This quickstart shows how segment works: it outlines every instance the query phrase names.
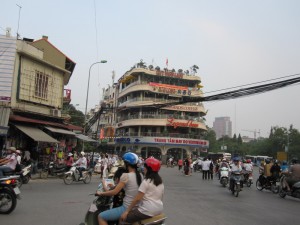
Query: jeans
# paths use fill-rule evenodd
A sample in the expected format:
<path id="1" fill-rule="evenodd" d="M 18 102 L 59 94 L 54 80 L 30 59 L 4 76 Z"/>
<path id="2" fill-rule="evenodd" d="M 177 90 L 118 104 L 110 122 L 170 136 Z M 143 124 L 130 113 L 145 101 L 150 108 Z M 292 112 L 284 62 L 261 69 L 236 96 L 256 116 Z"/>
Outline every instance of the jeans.
<path id="1" fill-rule="evenodd" d="M 0 177 L 3 177 L 5 172 L 9 172 L 13 171 L 10 167 L 3 165 L 5 166 L 0 166 Z"/>

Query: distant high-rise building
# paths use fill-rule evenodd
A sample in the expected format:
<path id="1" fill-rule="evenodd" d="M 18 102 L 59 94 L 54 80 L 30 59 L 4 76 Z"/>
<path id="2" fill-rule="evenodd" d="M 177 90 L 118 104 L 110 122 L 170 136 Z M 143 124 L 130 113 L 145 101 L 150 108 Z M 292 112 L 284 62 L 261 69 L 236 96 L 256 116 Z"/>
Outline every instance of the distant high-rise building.
<path id="1" fill-rule="evenodd" d="M 219 139 L 223 137 L 224 136 L 232 137 L 232 122 L 230 121 L 230 117 L 216 117 L 214 122 L 213 125 L 213 130 L 214 130 L 216 134 L 216 138 Z"/>

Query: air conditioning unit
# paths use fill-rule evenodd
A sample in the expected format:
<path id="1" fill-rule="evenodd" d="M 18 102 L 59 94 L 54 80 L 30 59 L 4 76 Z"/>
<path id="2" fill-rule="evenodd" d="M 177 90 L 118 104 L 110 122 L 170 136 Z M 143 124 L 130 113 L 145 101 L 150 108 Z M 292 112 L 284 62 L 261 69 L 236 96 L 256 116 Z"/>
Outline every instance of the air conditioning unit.
<path id="1" fill-rule="evenodd" d="M 50 109 L 50 112 L 51 116 L 60 117 L 61 117 L 61 110 L 55 109 Z"/>

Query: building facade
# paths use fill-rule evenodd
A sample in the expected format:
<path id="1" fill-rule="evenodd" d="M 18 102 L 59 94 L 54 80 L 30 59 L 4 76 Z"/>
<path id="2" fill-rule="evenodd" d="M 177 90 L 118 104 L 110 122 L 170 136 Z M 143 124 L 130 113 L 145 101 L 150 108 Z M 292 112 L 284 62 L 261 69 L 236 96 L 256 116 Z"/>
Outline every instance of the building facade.
<path id="1" fill-rule="evenodd" d="M 71 102 L 71 90 L 63 89 L 68 83 L 75 67 L 76 63 L 74 62 L 48 41 L 48 37 L 44 36 L 42 39 L 36 40 L 24 38 L 23 40 L 12 37 L 9 34 L 0 36 L 0 77 L 1 83 L 0 87 L 1 145 L 5 147 L 14 146 L 20 149 L 36 151 L 42 154 L 46 153 L 46 149 L 50 149 L 54 150 L 72 148 L 77 142 L 76 134 L 72 131 L 82 131 L 82 128 L 65 123 L 61 115 L 63 104 Z"/>
<path id="2" fill-rule="evenodd" d="M 122 76 L 114 86 L 104 94 L 105 111 L 110 111 L 102 116 L 102 129 L 101 139 L 106 141 L 116 154 L 121 154 L 127 151 L 133 151 L 145 158 L 151 156 L 162 159 L 164 161 L 172 155 L 176 159 L 193 154 L 198 154 L 209 146 L 208 141 L 202 138 L 207 129 L 204 120 L 206 112 L 202 102 L 177 104 L 184 97 L 191 99 L 194 97 L 201 97 L 203 94 L 201 90 L 201 80 L 199 76 L 189 75 L 182 72 L 178 72 L 142 67 L 133 68 Z"/>
<path id="3" fill-rule="evenodd" d="M 223 137 L 224 136 L 232 137 L 232 123 L 230 119 L 230 117 L 216 117 L 214 122 L 213 123 L 213 128 L 211 128 L 215 131 L 216 135 L 216 138 L 219 139 Z"/>

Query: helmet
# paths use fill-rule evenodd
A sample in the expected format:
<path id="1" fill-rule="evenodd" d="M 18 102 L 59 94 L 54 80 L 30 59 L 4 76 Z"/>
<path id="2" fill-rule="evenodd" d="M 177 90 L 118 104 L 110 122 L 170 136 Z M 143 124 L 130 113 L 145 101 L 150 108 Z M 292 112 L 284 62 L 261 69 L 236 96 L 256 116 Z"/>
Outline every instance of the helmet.
<path id="1" fill-rule="evenodd" d="M 146 166 L 151 168 L 153 172 L 157 172 L 159 171 L 161 166 L 160 161 L 154 158 L 149 158 L 145 160 L 145 162 Z"/>
<path id="2" fill-rule="evenodd" d="M 276 159 L 274 162 L 274 164 L 278 164 L 278 160 Z"/>
<path id="3" fill-rule="evenodd" d="M 251 163 L 251 159 L 247 159 L 246 162 L 247 163 Z"/>
<path id="4" fill-rule="evenodd" d="M 69 157 L 74 155 L 71 153 L 68 154 Z"/>
<path id="5" fill-rule="evenodd" d="M 227 161 L 226 158 L 223 158 L 222 161 L 225 162 Z"/>
<path id="6" fill-rule="evenodd" d="M 265 163 L 268 164 L 270 163 L 270 159 L 265 159 Z"/>
<path id="7" fill-rule="evenodd" d="M 83 157 L 85 154 L 85 152 L 81 151 L 81 153 L 80 153 Z"/>
<path id="8" fill-rule="evenodd" d="M 234 156 L 233 161 L 240 161 L 239 157 L 235 157 Z"/>
<path id="9" fill-rule="evenodd" d="M 138 162 L 138 157 L 135 153 L 129 152 L 128 152 L 124 154 L 123 157 L 124 162 L 126 162 L 131 165 L 136 165 Z"/>
<path id="10" fill-rule="evenodd" d="M 18 154 L 21 154 L 21 151 L 20 150 L 16 150 L 17 155 Z"/>

